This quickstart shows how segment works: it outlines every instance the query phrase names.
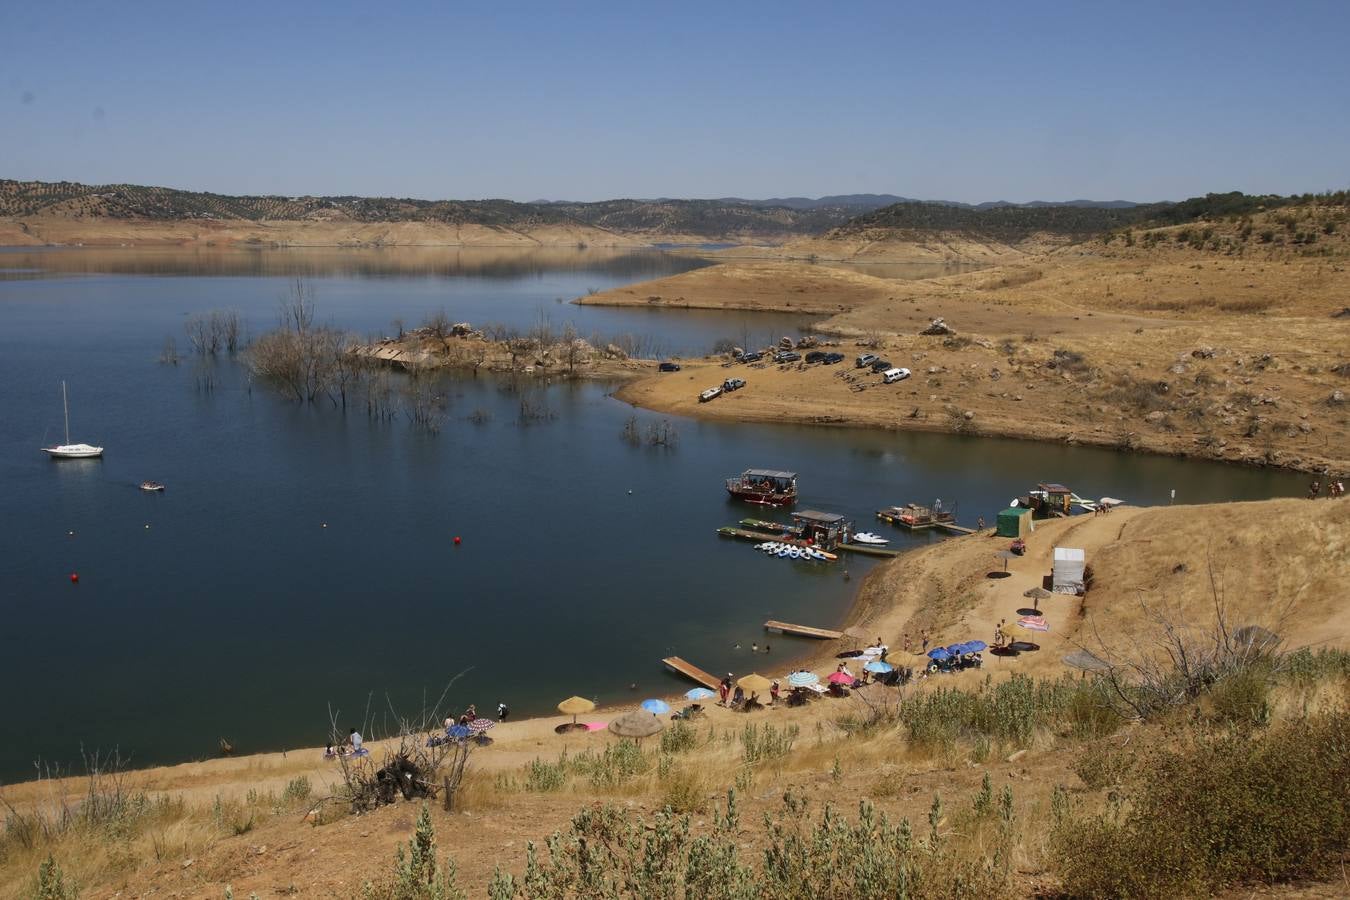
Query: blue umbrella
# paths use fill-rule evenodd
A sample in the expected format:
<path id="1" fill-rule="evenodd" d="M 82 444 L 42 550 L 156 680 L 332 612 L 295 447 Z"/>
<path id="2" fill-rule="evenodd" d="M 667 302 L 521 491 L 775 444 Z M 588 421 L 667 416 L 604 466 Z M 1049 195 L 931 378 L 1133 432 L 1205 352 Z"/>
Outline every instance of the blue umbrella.
<path id="1" fill-rule="evenodd" d="M 987 649 L 988 645 L 984 642 L 979 640 L 973 640 L 965 643 L 966 648 L 966 652 L 981 652 Z"/>
<path id="2" fill-rule="evenodd" d="M 715 692 L 704 687 L 697 687 L 690 690 L 684 695 L 687 699 L 697 701 L 711 698 L 716 696 Z"/>
<path id="3" fill-rule="evenodd" d="M 456 724 L 446 728 L 446 736 L 457 740 L 468 737 L 471 733 L 470 729 L 467 726 Z"/>
<path id="4" fill-rule="evenodd" d="M 940 661 L 950 658 L 952 655 L 947 648 L 942 647 L 938 647 L 928 651 L 927 656 L 931 659 Z"/>
<path id="5" fill-rule="evenodd" d="M 641 702 L 641 708 L 655 715 L 663 714 L 670 711 L 669 705 L 665 702 L 659 699 L 648 699 Z"/>
<path id="6" fill-rule="evenodd" d="M 875 673 L 885 673 L 893 671 L 893 666 L 886 662 L 879 660 L 875 660 L 865 664 L 863 668 L 867 671 Z"/>
<path id="7" fill-rule="evenodd" d="M 786 679 L 789 685 L 793 687 L 807 687 L 819 683 L 820 679 L 815 673 L 803 671 L 791 673 Z"/>
<path id="8" fill-rule="evenodd" d="M 970 651 L 967 641 L 947 646 L 948 653 L 954 656 L 959 656 Z"/>

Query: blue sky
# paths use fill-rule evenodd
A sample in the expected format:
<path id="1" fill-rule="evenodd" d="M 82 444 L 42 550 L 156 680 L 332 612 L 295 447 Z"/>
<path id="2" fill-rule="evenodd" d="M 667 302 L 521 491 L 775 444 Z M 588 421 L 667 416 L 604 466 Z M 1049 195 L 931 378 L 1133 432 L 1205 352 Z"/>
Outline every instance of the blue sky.
<path id="1" fill-rule="evenodd" d="M 78 3 L 0 0 L 0 177 L 156 184 L 229 193 L 349 194 L 471 198 L 750 197 L 868 192 L 969 201 L 1051 199 L 1177 199 L 1219 189 L 1285 193 L 1350 188 L 1350 11 L 1344 2 L 936 3 L 717 3 L 642 4 L 400 3 Z"/>

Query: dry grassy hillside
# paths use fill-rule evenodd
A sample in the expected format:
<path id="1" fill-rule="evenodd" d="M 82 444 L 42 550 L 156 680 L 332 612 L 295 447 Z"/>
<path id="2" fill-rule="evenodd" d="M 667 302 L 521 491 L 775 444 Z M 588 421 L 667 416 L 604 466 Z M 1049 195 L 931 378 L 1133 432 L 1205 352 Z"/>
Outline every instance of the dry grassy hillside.
<path id="1" fill-rule="evenodd" d="M 911 281 L 818 274 L 826 267 L 801 263 L 727 264 L 594 296 L 586 302 L 834 311 L 813 326 L 818 333 L 837 336 L 850 357 L 866 350 L 914 371 L 913 379 L 884 387 L 879 377 L 799 365 L 737 371 L 750 386 L 712 404 L 696 404 L 697 392 L 728 377 L 717 363 L 687 365 L 680 376 L 646 380 L 626 387 L 622 396 L 634 403 L 699 416 L 857 424 L 994 434 L 1105 445 L 1339 473 L 1350 470 L 1350 266 L 1343 207 L 1292 207 L 1209 225 L 1169 226 L 1082 244 L 980 271 Z M 955 333 L 928 337 L 919 334 L 935 317 L 943 317 Z M 1261 235 L 1279 226 L 1268 242 Z"/>

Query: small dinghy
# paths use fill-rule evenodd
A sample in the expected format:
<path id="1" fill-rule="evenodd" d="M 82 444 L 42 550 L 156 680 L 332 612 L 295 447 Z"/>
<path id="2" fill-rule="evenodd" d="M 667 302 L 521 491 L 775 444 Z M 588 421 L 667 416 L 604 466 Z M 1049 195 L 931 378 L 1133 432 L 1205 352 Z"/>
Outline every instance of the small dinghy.
<path id="1" fill-rule="evenodd" d="M 155 492 L 161 492 L 165 490 L 165 487 L 163 483 L 152 481 L 143 481 L 140 485 L 140 490 Z"/>
<path id="2" fill-rule="evenodd" d="M 866 532 L 860 532 L 853 535 L 852 540 L 857 543 L 874 545 L 887 544 L 889 540 L 874 533 Z"/>

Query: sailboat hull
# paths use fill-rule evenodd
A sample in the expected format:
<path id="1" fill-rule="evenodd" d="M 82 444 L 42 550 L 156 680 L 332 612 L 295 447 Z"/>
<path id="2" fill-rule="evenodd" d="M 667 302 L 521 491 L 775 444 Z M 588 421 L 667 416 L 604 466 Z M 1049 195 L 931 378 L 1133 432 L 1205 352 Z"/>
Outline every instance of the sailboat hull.
<path id="1" fill-rule="evenodd" d="M 54 459 L 98 458 L 102 456 L 104 448 L 83 444 L 74 444 L 72 445 L 61 445 L 42 449 Z"/>

